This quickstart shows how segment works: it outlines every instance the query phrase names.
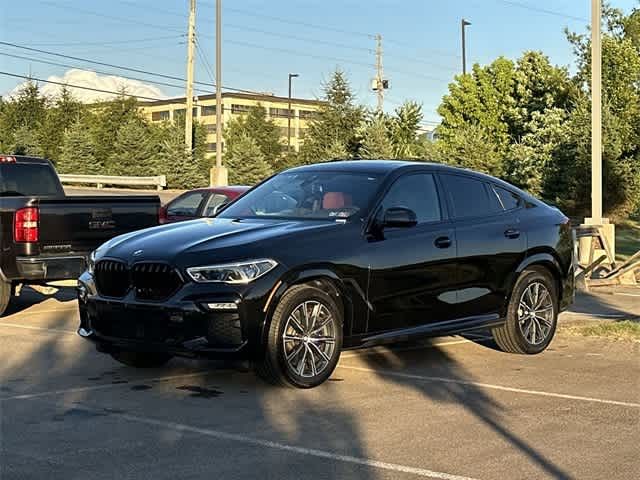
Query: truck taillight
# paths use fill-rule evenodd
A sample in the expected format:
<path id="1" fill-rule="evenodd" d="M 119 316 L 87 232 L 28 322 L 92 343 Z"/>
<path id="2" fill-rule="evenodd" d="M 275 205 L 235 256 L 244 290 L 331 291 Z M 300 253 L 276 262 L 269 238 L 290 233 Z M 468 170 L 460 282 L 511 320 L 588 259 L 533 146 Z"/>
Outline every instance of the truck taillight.
<path id="1" fill-rule="evenodd" d="M 29 243 L 38 242 L 39 238 L 39 213 L 38 208 L 32 207 L 28 207 L 17 210 L 14 215 L 14 241 L 21 243 Z"/>
<path id="2" fill-rule="evenodd" d="M 0 163 L 16 163 L 16 158 L 13 156 L 0 156 Z"/>

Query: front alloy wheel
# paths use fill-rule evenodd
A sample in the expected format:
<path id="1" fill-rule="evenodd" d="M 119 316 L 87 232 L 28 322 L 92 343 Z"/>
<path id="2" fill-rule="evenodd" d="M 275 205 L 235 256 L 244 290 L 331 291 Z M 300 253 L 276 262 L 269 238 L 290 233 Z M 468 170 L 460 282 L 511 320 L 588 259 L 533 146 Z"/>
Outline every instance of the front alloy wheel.
<path id="1" fill-rule="evenodd" d="M 332 315 L 328 308 L 320 302 L 313 300 L 300 303 L 288 317 L 282 338 L 284 354 L 288 368 L 293 372 L 303 378 L 312 378 L 322 373 L 331 363 L 334 353 L 336 341 L 335 323 Z"/>
<path id="2" fill-rule="evenodd" d="M 310 388 L 319 385 L 329 378 L 337 364 L 342 346 L 342 332 L 343 326 L 342 311 L 335 299 L 323 290 L 309 285 L 297 285 L 288 290 L 280 300 L 272 316 L 263 358 L 256 366 L 256 372 L 264 379 L 271 383 L 302 388 Z"/>

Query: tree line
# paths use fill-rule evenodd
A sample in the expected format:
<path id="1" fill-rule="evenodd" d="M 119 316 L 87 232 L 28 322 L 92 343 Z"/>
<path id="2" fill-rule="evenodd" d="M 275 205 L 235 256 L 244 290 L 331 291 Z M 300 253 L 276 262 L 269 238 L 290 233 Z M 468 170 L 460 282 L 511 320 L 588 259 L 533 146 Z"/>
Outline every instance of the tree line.
<path id="1" fill-rule="evenodd" d="M 444 163 L 482 171 L 504 179 L 562 208 L 566 213 L 577 216 L 587 214 L 590 208 L 590 165 L 591 161 L 590 36 L 567 31 L 566 36 L 574 50 L 576 71 L 572 74 L 567 67 L 553 65 L 543 53 L 529 51 L 513 61 L 502 56 L 486 66 L 476 64 L 468 74 L 454 77 L 437 111 L 441 118 L 434 142 L 419 133 L 423 117 L 422 106 L 409 100 L 390 113 L 375 112 L 357 101 L 345 73 L 338 69 L 323 86 L 322 106 L 309 124 L 299 151 L 288 152 L 276 125 L 261 106 L 234 117 L 225 126 L 224 164 L 228 167 L 231 184 L 253 184 L 285 168 L 335 159 L 406 159 Z M 144 175 L 167 174 L 170 187 L 185 188 L 207 185 L 210 163 L 205 157 L 205 131 L 197 122 L 194 127 L 194 152 L 187 155 L 184 146 L 184 118 L 162 123 L 148 122 L 140 114 L 135 101 L 124 94 L 112 101 L 89 105 L 79 104 L 65 89 L 57 99 L 45 99 L 31 82 L 13 99 L 0 101 L 0 151 L 43 155 L 55 161 L 60 172 Z M 605 213 L 616 218 L 640 213 L 640 9 L 625 16 L 621 11 L 605 5 L 603 36 L 603 188 Z"/>

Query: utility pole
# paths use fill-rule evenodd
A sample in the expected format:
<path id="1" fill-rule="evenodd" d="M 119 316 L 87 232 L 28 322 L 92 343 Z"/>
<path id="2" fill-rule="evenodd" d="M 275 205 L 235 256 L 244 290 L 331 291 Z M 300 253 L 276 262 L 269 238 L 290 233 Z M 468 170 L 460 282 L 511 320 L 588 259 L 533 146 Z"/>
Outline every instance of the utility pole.
<path id="1" fill-rule="evenodd" d="M 382 112 L 383 110 L 385 83 L 384 79 L 383 70 L 383 62 L 382 37 L 379 33 L 376 36 L 376 69 L 375 88 L 377 95 L 377 108 L 378 112 Z"/>
<path id="2" fill-rule="evenodd" d="M 187 70 L 186 93 L 185 129 L 185 143 L 187 152 L 191 154 L 193 147 L 193 135 L 192 131 L 193 123 L 193 93 L 194 71 L 194 58 L 195 34 L 196 0 L 190 0 L 189 20 L 188 27 L 187 56 Z"/>
<path id="3" fill-rule="evenodd" d="M 222 48 L 221 44 L 222 38 L 222 33 L 221 29 L 222 25 L 221 19 L 222 15 L 222 0 L 216 0 L 216 21 L 215 23 L 216 51 L 215 82 L 216 96 L 216 107 L 215 111 L 216 117 L 216 161 L 215 166 L 210 169 L 210 186 L 226 186 L 228 183 L 228 172 L 226 168 L 222 166 L 222 122 L 223 116 L 222 93 L 222 63 L 221 54 Z"/>
<path id="4" fill-rule="evenodd" d="M 222 83 L 221 50 L 221 38 L 222 34 L 221 29 L 221 6 L 222 0 L 216 0 L 216 84 L 216 167 L 219 171 L 222 166 Z"/>
<path id="5" fill-rule="evenodd" d="M 461 21 L 462 46 L 462 70 L 464 76 L 466 73 L 466 27 L 471 25 L 471 22 L 466 21 L 464 18 Z"/>
<path id="6" fill-rule="evenodd" d="M 591 38 L 592 56 L 591 74 L 592 94 L 592 193 L 592 210 L 591 212 L 593 224 L 598 225 L 602 224 L 602 146 L 601 118 L 602 114 L 601 97 L 602 93 L 601 72 L 601 20 L 602 0 L 592 0 Z"/>
<path id="7" fill-rule="evenodd" d="M 288 76 L 288 116 L 287 114 L 288 120 L 288 135 L 287 152 L 290 153 L 291 147 L 291 128 L 292 108 L 291 104 L 292 100 L 292 79 L 297 78 L 300 74 L 295 74 L 289 73 Z"/>

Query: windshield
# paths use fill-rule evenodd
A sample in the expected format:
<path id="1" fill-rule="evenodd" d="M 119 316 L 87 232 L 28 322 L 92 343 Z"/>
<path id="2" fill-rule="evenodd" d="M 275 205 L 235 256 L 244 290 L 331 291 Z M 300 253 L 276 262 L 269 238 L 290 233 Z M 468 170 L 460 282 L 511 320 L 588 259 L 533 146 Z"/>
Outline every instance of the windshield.
<path id="1" fill-rule="evenodd" d="M 50 166 L 42 164 L 14 163 L 0 164 L 0 195 L 5 196 L 59 196 L 63 195 L 60 189 L 58 178 Z"/>
<path id="2" fill-rule="evenodd" d="M 381 177 L 376 175 L 347 172 L 323 171 L 302 171 L 300 172 L 287 172 L 277 175 L 243 196 L 219 214 L 219 218 L 258 218 L 269 217 L 293 219 L 344 219 L 356 216 L 362 216 L 369 206 L 370 202 L 380 183 Z"/>

